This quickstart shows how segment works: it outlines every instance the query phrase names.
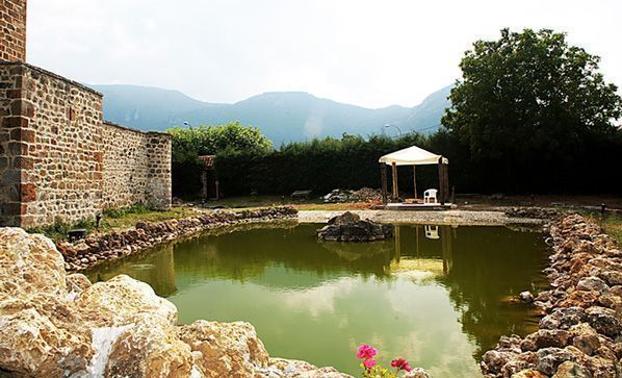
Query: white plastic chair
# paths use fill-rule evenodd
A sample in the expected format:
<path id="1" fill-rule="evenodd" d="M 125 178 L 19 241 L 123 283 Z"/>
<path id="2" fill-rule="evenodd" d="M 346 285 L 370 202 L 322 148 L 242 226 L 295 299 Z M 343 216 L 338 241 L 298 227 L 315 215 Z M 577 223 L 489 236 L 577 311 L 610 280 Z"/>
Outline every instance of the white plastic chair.
<path id="1" fill-rule="evenodd" d="M 438 203 L 437 196 L 437 189 L 429 189 L 424 191 L 424 203 Z"/>

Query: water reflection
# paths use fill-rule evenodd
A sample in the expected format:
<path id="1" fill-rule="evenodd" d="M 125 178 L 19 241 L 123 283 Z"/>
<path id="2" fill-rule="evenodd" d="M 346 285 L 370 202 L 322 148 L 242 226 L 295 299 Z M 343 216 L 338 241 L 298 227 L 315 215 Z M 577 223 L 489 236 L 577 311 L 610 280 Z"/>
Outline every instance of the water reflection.
<path id="1" fill-rule="evenodd" d="M 525 308 L 504 303 L 503 298 L 517 293 L 543 280 L 539 273 L 545 261 L 544 246 L 538 234 L 513 231 L 499 227 L 396 226 L 394 240 L 362 244 L 319 242 L 315 241 L 315 225 L 252 229 L 217 235 L 208 235 L 170 245 L 157 252 L 98 269 L 90 274 L 92 279 L 106 279 L 123 272 L 152 284 L 158 294 L 169 297 L 180 309 L 180 320 L 187 323 L 201 318 L 224 321 L 246 320 L 254 324 L 271 354 L 293 358 L 303 358 L 320 365 L 331 365 L 352 373 L 358 371 L 352 352 L 358 343 L 369 342 L 384 350 L 386 358 L 399 354 L 412 358 L 415 364 L 430 369 L 435 376 L 472 376 L 478 374 L 477 359 L 482 351 L 492 346 L 503 333 L 528 333 L 536 325 Z"/>

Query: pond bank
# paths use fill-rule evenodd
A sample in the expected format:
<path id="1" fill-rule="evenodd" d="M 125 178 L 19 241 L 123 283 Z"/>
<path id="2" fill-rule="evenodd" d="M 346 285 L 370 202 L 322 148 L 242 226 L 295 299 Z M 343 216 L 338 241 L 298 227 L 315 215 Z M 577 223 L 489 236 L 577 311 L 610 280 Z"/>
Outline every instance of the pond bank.
<path id="1" fill-rule="evenodd" d="M 548 314 L 539 322 L 539 330 L 523 338 L 516 335 L 501 337 L 495 349 L 485 352 L 481 366 L 483 373 L 491 377 L 616 377 L 622 373 L 620 361 L 622 354 L 622 315 L 622 252 L 616 242 L 597 225 L 576 214 L 566 216 L 544 227 L 550 235 L 547 239 L 553 250 L 546 273 L 552 288 L 537 295 L 534 303 Z"/>
<path id="2" fill-rule="evenodd" d="M 483 226 L 516 225 L 540 225 L 544 223 L 541 212 L 536 211 L 521 213 L 516 211 L 512 208 L 508 208 L 508 211 L 495 210 L 489 211 L 457 210 L 435 211 L 427 211 L 419 210 L 415 211 L 397 210 L 351 210 L 351 212 L 357 214 L 363 219 L 371 220 L 375 222 L 384 223 L 405 224 L 410 223 L 440 225 L 462 225 Z M 343 211 L 307 210 L 302 210 L 298 212 L 298 221 L 302 223 L 325 223 L 331 218 L 345 212 Z"/>
<path id="3" fill-rule="evenodd" d="M 231 211 L 217 211 L 178 220 L 171 220 L 159 222 L 139 222 L 133 227 L 126 230 L 102 234 L 89 235 L 86 239 L 72 243 L 64 241 L 57 243 L 57 247 L 65 259 L 65 270 L 70 271 L 80 271 L 91 268 L 103 262 L 117 259 L 132 255 L 166 242 L 215 228 L 248 223 L 269 222 L 287 219 L 295 219 L 297 211 L 293 207 L 281 206 L 253 210 Z"/>

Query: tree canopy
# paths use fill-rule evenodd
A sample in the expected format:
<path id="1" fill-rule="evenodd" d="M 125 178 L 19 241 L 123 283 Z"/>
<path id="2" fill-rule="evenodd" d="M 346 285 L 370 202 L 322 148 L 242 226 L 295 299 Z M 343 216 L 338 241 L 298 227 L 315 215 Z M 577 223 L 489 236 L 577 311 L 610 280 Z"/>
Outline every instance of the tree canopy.
<path id="1" fill-rule="evenodd" d="M 549 174 L 536 170 L 538 165 L 561 174 L 597 148 L 596 144 L 620 137 L 620 131 L 614 124 L 622 116 L 622 102 L 615 85 L 606 82 L 598 71 L 599 57 L 590 54 L 582 48 L 568 45 L 565 34 L 549 30 L 513 32 L 503 29 L 499 40 L 475 42 L 472 49 L 466 52 L 460 64 L 463 75 L 450 93 L 451 107 L 447 109 L 441 121 L 458 145 L 453 148 L 467 155 L 471 164 L 479 164 L 487 168 L 480 175 L 494 171 L 507 182 L 514 182 L 517 190 L 521 190 L 519 181 L 540 180 Z"/>
<path id="2" fill-rule="evenodd" d="M 173 161 L 177 163 L 196 160 L 198 156 L 207 155 L 245 153 L 257 155 L 261 155 L 272 151 L 272 144 L 270 140 L 262 134 L 258 128 L 249 126 L 244 126 L 237 122 L 232 122 L 221 125 L 203 125 L 196 127 L 192 127 L 184 128 L 178 127 L 167 130 L 173 137 L 172 139 Z"/>

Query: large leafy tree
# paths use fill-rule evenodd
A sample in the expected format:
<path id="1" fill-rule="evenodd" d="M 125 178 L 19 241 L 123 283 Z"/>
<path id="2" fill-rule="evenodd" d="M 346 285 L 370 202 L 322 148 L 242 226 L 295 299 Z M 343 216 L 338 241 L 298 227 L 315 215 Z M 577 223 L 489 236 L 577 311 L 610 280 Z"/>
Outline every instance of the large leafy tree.
<path id="1" fill-rule="evenodd" d="M 208 155 L 245 153 L 257 155 L 261 155 L 272 151 L 272 143 L 258 128 L 242 125 L 238 122 L 232 122 L 227 124 L 211 126 L 207 125 L 185 128 L 178 127 L 167 130 L 173 137 L 172 141 L 173 161 L 177 163 L 196 160 L 199 155 Z"/>
<path id="2" fill-rule="evenodd" d="M 598 149 L 597 144 L 619 137 L 620 131 L 615 125 L 622 115 L 622 102 L 615 85 L 605 82 L 598 70 L 599 57 L 590 54 L 582 48 L 568 45 L 565 34 L 546 30 L 535 31 L 527 29 L 519 33 L 503 29 L 499 40 L 475 42 L 472 49 L 466 52 L 460 64 L 463 75 L 451 92 L 450 97 L 452 105 L 445 113 L 442 122 L 459 146 L 455 149 L 467 153 L 474 179 L 484 182 L 489 178 L 491 183 L 508 182 L 504 189 L 519 191 L 539 184 L 533 181 L 568 179 L 573 167 L 584 164 L 586 156 Z"/>

